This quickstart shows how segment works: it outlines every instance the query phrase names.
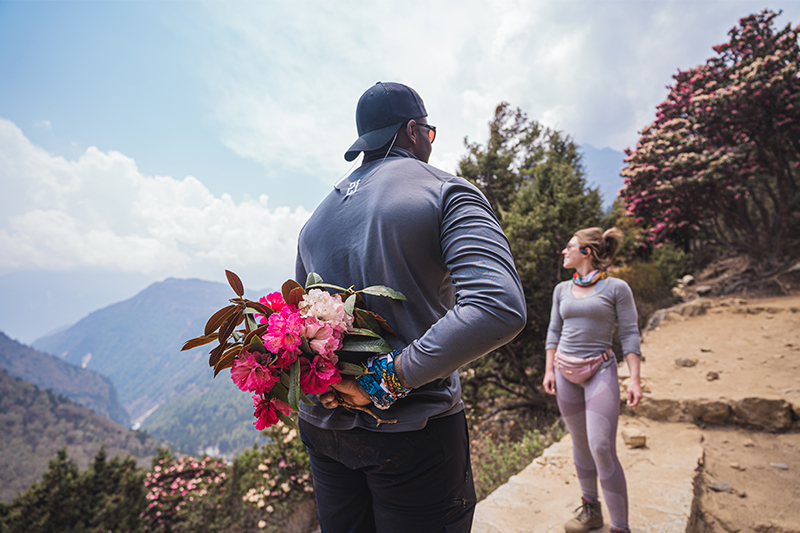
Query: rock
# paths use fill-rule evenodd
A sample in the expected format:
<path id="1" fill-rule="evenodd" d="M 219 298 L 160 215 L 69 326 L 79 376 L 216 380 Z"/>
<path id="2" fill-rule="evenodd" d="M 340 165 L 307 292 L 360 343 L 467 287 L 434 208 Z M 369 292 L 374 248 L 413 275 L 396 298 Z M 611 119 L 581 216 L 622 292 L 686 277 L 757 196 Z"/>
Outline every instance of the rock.
<path id="1" fill-rule="evenodd" d="M 759 398 L 747 398 L 732 403 L 732 412 L 734 420 L 741 424 L 762 428 L 772 431 L 782 431 L 790 428 L 792 421 L 792 412 L 791 405 L 785 400 L 778 400 Z"/>
<path id="2" fill-rule="evenodd" d="M 770 466 L 777 468 L 781 470 L 787 470 L 790 468 L 784 463 L 770 463 Z"/>
<path id="3" fill-rule="evenodd" d="M 718 372 L 711 371 L 707 373 L 706 378 L 707 381 L 712 381 L 716 380 L 720 377 Z"/>
<path id="4" fill-rule="evenodd" d="M 696 365 L 697 364 L 697 360 L 686 358 L 678 358 L 675 360 L 675 364 L 680 367 L 692 367 Z"/>
<path id="5" fill-rule="evenodd" d="M 681 282 L 686 286 L 688 286 L 694 284 L 695 280 L 695 278 L 691 275 L 687 274 L 681 278 Z"/>
<path id="6" fill-rule="evenodd" d="M 711 348 L 703 347 L 702 348 L 701 346 L 700 351 L 705 353 L 709 353 L 713 351 Z"/>
<path id="7" fill-rule="evenodd" d="M 713 291 L 712 287 L 708 285 L 701 285 L 703 286 L 698 286 L 696 290 L 697 290 L 698 297 L 699 296 L 703 297 L 711 295 Z"/>
<path id="8" fill-rule="evenodd" d="M 744 471 L 747 469 L 743 467 L 739 464 L 740 463 L 734 462 L 729 464 L 729 466 L 733 469 L 740 471 Z"/>
<path id="9" fill-rule="evenodd" d="M 726 481 L 719 478 L 712 478 L 709 484 L 710 489 L 716 492 L 723 492 L 734 493 L 734 488 Z"/>
<path id="10" fill-rule="evenodd" d="M 744 441 L 743 446 L 746 447 L 755 447 L 755 445 L 756 445 L 754 441 L 750 439 L 748 439 Z"/>
<path id="11" fill-rule="evenodd" d="M 786 524 L 777 523 L 773 521 L 767 522 L 760 522 L 753 525 L 752 528 L 756 533 L 800 533 L 800 528 Z"/>
<path id="12" fill-rule="evenodd" d="M 689 415 L 695 419 L 700 420 L 705 423 L 714 424 L 721 424 L 725 422 L 730 418 L 731 410 L 730 406 L 726 403 L 722 401 L 702 401 L 700 402 L 686 402 L 686 409 Z"/>
<path id="13" fill-rule="evenodd" d="M 638 429 L 634 428 L 624 428 L 621 433 L 624 441 L 629 447 L 637 448 L 646 446 L 646 436 L 644 432 Z"/>

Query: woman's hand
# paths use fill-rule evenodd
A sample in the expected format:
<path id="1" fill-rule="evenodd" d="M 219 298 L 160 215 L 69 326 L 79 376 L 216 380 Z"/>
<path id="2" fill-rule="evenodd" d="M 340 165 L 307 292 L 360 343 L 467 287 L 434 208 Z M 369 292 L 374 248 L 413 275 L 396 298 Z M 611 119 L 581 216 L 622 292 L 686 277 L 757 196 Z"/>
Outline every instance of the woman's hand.
<path id="1" fill-rule="evenodd" d="M 638 379 L 636 380 L 631 379 L 628 385 L 627 392 L 627 400 L 626 405 L 630 407 L 638 405 L 643 396 L 641 385 Z"/>
<path id="2" fill-rule="evenodd" d="M 543 382 L 543 386 L 547 394 L 556 395 L 555 380 L 555 375 L 553 370 L 549 370 L 545 372 Z"/>
<path id="3" fill-rule="evenodd" d="M 342 381 L 335 385 L 332 385 L 329 391 L 317 396 L 323 407 L 330 409 L 334 409 L 339 406 L 339 400 L 332 389 L 336 390 L 343 401 L 353 405 L 361 407 L 372 404 L 372 400 L 360 386 L 352 376 L 342 376 Z"/>
<path id="4" fill-rule="evenodd" d="M 630 378 L 627 393 L 627 399 L 626 406 L 633 407 L 638 405 L 643 396 L 640 380 L 641 359 L 634 353 L 628 353 L 625 357 L 630 373 Z"/>
<path id="5" fill-rule="evenodd" d="M 555 357 L 556 349 L 546 349 L 545 375 L 542 383 L 546 393 L 552 395 L 556 395 L 555 375 L 554 371 L 555 365 Z"/>

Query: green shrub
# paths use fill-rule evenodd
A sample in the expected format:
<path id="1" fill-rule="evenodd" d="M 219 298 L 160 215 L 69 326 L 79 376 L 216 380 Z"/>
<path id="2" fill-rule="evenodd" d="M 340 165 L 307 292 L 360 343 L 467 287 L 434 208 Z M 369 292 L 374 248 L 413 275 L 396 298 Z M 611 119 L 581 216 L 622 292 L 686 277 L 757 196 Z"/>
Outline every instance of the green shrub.
<path id="1" fill-rule="evenodd" d="M 478 501 L 482 500 L 502 484 L 506 483 L 511 476 L 517 474 L 528 465 L 537 457 L 551 444 L 559 440 L 564 434 L 563 430 L 557 422 L 544 434 L 535 429 L 525 431 L 519 440 L 512 440 L 505 436 L 493 439 L 488 433 L 478 430 L 473 436 L 470 443 L 473 474 Z"/>

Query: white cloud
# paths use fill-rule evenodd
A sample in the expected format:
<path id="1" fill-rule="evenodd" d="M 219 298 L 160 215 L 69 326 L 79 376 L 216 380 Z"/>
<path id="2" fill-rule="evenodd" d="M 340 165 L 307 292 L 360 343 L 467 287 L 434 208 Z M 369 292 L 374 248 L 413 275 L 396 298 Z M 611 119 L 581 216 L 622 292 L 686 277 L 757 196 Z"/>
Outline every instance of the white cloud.
<path id="1" fill-rule="evenodd" d="M 698 2 L 560 1 L 507 0 L 447 2 L 410 2 L 399 8 L 395 3 L 342 1 L 334 3 L 206 4 L 215 52 L 207 57 L 207 79 L 211 88 L 211 115 L 220 125 L 224 142 L 239 154 L 273 168 L 275 160 L 329 182 L 348 169 L 341 154 L 355 138 L 354 111 L 358 96 L 375 81 L 402 81 L 416 88 L 425 100 L 431 122 L 440 128 L 431 163 L 452 171 L 463 152 L 463 136 L 484 142 L 495 105 L 505 100 L 524 109 L 531 118 L 565 131 L 581 142 L 619 150 L 636 142 L 639 130 L 651 121 L 675 70 L 696 66 L 712 54 L 711 46 L 726 39 L 726 33 L 744 15 L 762 10 L 764 5 L 753 1 Z M 800 12 L 793 8 L 779 20 L 781 25 Z"/>
<path id="2" fill-rule="evenodd" d="M 190 176 L 181 180 L 160 176 L 144 176 L 138 170 L 134 160 L 118 152 L 103 152 L 92 146 L 76 161 L 53 156 L 30 142 L 16 125 L 0 118 L 0 180 L 4 193 L 0 198 L 0 274 L 23 270 L 73 270 L 89 267 L 139 273 L 220 278 L 223 267 L 251 275 L 249 285 L 272 285 L 292 276 L 297 234 L 310 214 L 301 207 L 293 210 L 284 207 L 268 208 L 268 196 L 236 204 L 229 195 L 214 197 L 198 179 Z"/>

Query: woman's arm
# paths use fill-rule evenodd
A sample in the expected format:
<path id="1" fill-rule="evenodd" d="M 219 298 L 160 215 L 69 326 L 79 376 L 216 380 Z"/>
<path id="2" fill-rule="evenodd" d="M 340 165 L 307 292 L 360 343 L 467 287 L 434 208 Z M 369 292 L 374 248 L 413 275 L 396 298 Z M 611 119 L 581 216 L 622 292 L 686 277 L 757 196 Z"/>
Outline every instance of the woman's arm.
<path id="1" fill-rule="evenodd" d="M 560 314 L 560 299 L 559 286 L 556 286 L 553 293 L 551 311 L 551 316 L 546 339 L 546 357 L 545 372 L 543 380 L 543 385 L 545 392 L 552 395 L 556 394 L 555 383 L 554 362 L 556 349 L 558 345 L 563 324 L 563 320 Z"/>
<path id="2" fill-rule="evenodd" d="M 552 395 L 556 394 L 555 383 L 554 361 L 556 349 L 546 349 L 546 358 L 545 373 L 543 381 L 543 385 L 545 392 Z"/>
<path id="3" fill-rule="evenodd" d="M 627 391 L 627 405 L 631 407 L 637 406 L 643 396 L 640 379 L 641 358 L 635 353 L 630 351 L 625 357 L 630 373 L 630 378 Z"/>

